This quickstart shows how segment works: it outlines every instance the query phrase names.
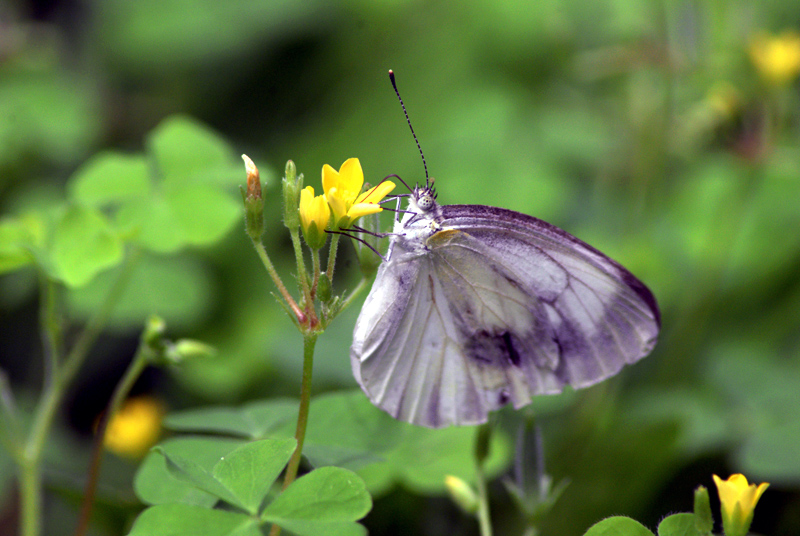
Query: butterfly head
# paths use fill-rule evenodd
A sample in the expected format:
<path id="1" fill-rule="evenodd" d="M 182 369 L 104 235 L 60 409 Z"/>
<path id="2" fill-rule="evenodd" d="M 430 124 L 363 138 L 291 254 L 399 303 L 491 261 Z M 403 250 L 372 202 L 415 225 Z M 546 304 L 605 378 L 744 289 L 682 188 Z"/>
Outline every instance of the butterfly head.
<path id="1" fill-rule="evenodd" d="M 412 198 L 416 209 L 419 213 L 427 213 L 433 210 L 436 205 L 436 199 L 437 195 L 434 188 L 431 186 L 423 186 L 425 187 L 416 186 L 412 194 Z"/>

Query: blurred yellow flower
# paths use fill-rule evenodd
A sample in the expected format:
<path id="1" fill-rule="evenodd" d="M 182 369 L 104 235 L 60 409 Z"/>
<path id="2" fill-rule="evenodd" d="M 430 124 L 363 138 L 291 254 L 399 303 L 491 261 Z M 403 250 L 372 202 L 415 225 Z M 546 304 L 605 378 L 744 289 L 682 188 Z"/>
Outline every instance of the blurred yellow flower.
<path id="1" fill-rule="evenodd" d="M 760 34 L 751 39 L 749 50 L 751 59 L 762 77 L 768 82 L 777 85 L 783 85 L 790 82 L 800 74 L 800 34 L 794 31 L 788 30 L 777 36 L 769 36 L 765 34 Z"/>
<path id="2" fill-rule="evenodd" d="M 314 190 L 312 186 L 307 186 L 300 192 L 299 211 L 301 225 L 307 244 L 314 249 L 319 249 L 324 245 L 326 238 L 325 230 L 328 225 L 330 218 L 330 209 L 324 195 L 314 196 Z"/>
<path id="3" fill-rule="evenodd" d="M 721 502 L 721 514 L 725 536 L 743 536 L 747 534 L 753 518 L 754 509 L 759 499 L 770 484 L 764 483 L 757 485 L 748 483 L 746 477 L 741 474 L 734 474 L 724 481 L 716 475 L 713 476 Z"/>
<path id="4" fill-rule="evenodd" d="M 364 180 L 363 171 L 358 158 L 350 158 L 343 163 L 338 172 L 327 164 L 322 167 L 322 180 L 324 195 L 334 215 L 334 226 L 340 228 L 347 228 L 357 219 L 366 215 L 380 212 L 382 209 L 378 204 L 386 195 L 394 189 L 395 184 L 389 181 L 385 181 L 368 191 L 361 193 Z"/>
<path id="5" fill-rule="evenodd" d="M 161 430 L 161 424 L 165 411 L 162 403 L 154 398 L 146 396 L 141 396 L 128 399 L 108 424 L 104 439 L 104 444 L 107 449 L 122 457 L 137 459 L 142 457 L 158 440 Z"/>

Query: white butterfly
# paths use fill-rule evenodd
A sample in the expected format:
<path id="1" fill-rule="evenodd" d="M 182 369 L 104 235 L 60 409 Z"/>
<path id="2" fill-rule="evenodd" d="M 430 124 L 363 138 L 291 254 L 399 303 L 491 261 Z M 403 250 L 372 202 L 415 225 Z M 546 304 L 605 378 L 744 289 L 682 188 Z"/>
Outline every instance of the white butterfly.
<path id="1" fill-rule="evenodd" d="M 622 367 L 646 356 L 656 344 L 660 323 L 659 309 L 651 292 L 625 268 L 587 244 L 555 226 L 523 214 L 499 208 L 477 205 L 438 205 L 432 187 L 416 187 L 409 199 L 408 213 L 395 224 L 386 258 L 381 266 L 355 326 L 350 362 L 356 379 L 373 403 L 398 419 L 427 427 L 485 423 L 489 412 L 511 402 L 516 409 L 529 403 L 534 395 L 559 393 L 565 385 L 583 389 L 617 373 Z"/>

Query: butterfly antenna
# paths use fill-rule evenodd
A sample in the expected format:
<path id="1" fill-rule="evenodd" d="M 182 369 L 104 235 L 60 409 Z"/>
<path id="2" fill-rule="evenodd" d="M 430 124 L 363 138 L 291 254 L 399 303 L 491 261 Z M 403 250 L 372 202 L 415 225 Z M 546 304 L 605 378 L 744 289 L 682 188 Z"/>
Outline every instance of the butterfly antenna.
<path id="1" fill-rule="evenodd" d="M 389 70 L 389 74 L 390 80 L 398 98 L 406 118 L 407 122 L 415 141 L 421 156 L 425 172 L 426 180 L 426 188 L 429 187 L 429 178 L 427 166 L 425 158 L 417 137 L 414 130 L 402 98 L 398 90 L 396 83 L 394 74 L 392 70 Z"/>

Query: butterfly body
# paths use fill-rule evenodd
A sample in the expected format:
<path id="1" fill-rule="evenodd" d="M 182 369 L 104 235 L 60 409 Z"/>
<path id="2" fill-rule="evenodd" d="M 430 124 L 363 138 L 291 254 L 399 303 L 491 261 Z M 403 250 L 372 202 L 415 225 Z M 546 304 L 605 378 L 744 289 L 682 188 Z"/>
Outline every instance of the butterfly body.
<path id="1" fill-rule="evenodd" d="M 407 212 L 395 225 L 388 250 L 355 327 L 350 359 L 356 380 L 374 403 L 398 419 L 429 427 L 485 423 L 489 412 L 510 403 L 517 408 L 529 403 L 533 395 L 559 393 L 565 384 L 578 388 L 589 386 L 617 373 L 624 366 L 646 356 L 656 343 L 660 320 L 656 302 L 649 290 L 622 266 L 575 237 L 541 220 L 513 211 L 481 205 L 439 205 L 431 188 L 414 188 Z"/>

